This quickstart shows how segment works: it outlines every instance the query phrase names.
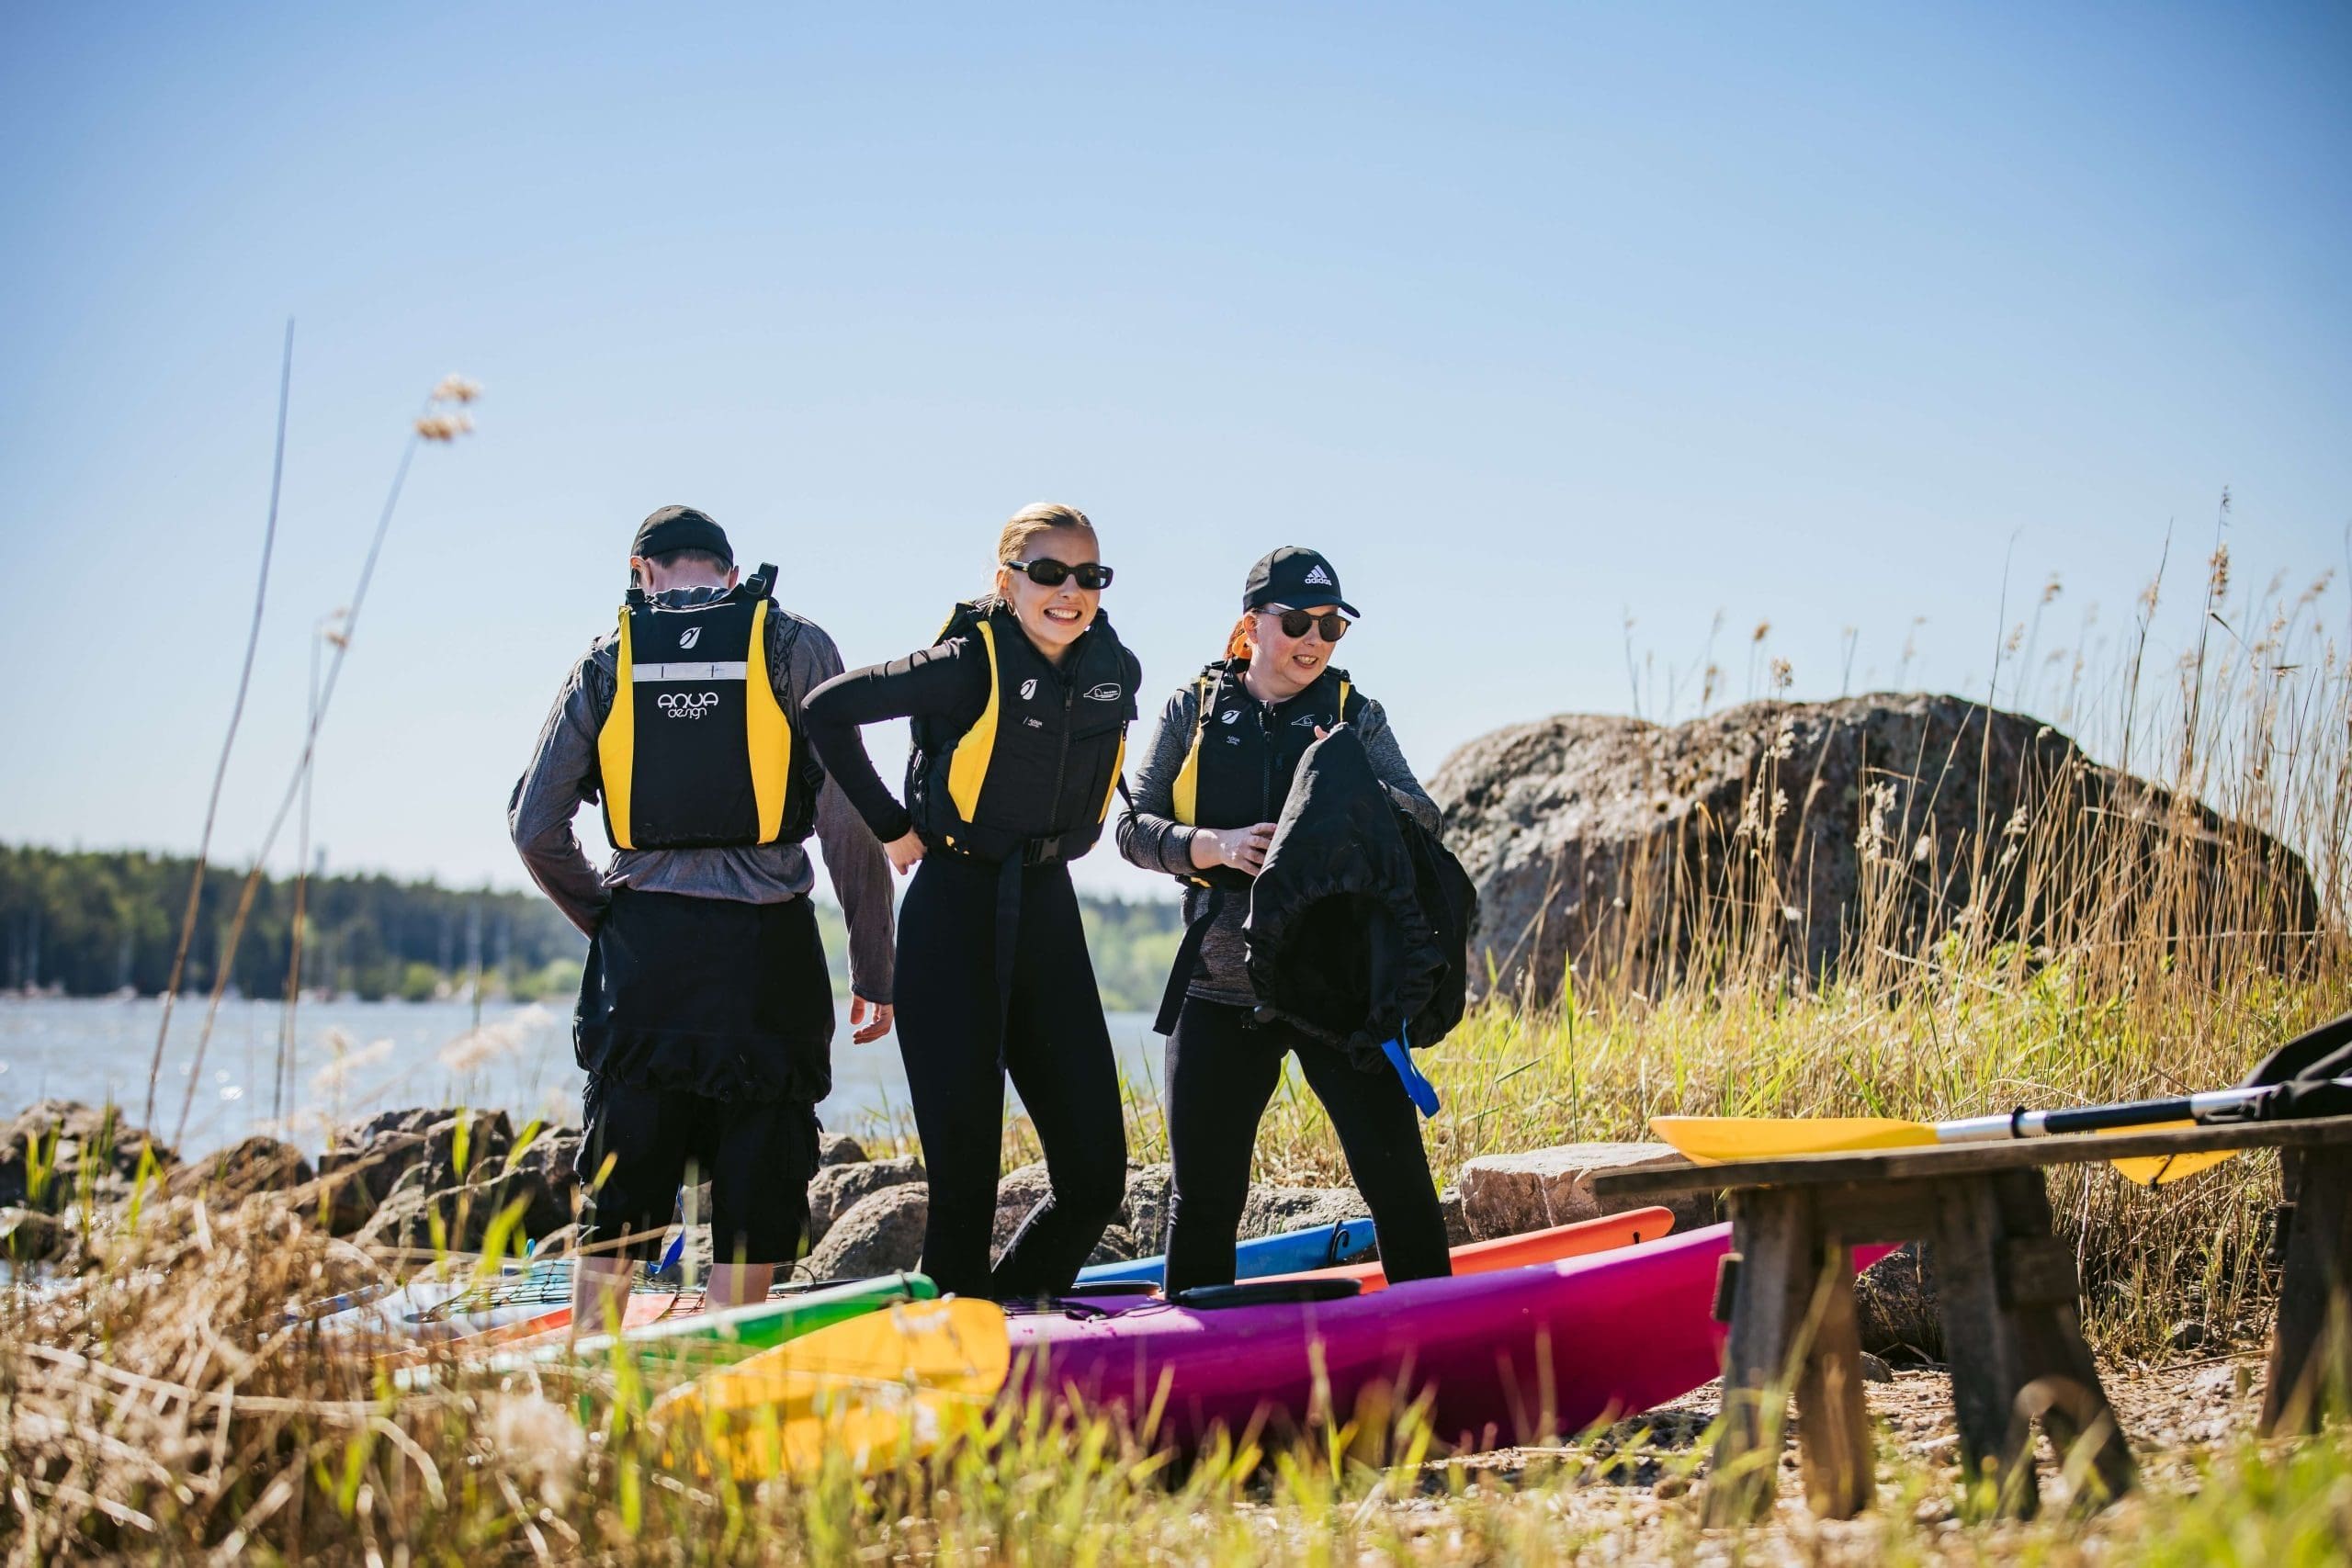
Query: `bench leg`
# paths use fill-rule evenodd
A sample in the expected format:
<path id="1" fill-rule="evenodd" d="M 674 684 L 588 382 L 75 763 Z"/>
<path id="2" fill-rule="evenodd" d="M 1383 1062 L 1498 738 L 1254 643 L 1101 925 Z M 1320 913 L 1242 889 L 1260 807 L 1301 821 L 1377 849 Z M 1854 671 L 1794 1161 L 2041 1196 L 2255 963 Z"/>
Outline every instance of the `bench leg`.
<path id="1" fill-rule="evenodd" d="M 2071 1249 L 2054 1236 L 2043 1171 L 2023 1170 L 2004 1174 L 1996 1183 L 2003 1231 L 1997 1284 L 2015 1348 L 2019 1390 L 2011 1412 L 2014 1442 L 2030 1419 L 2039 1418 L 2062 1465 L 2086 1457 L 2102 1502 L 2120 1496 L 2134 1484 L 2136 1467 L 2080 1328 L 2080 1282 Z"/>
<path id="2" fill-rule="evenodd" d="M 1850 1517 L 1871 1498 L 1872 1469 L 1866 1414 L 1863 1409 L 1849 1252 L 1843 1246 L 1830 1247 L 1822 1235 L 1810 1192 L 1762 1190 L 1734 1194 L 1734 1245 L 1740 1260 L 1734 1290 L 1725 1365 L 1723 1421 L 1713 1457 L 1704 1511 L 1710 1526 L 1739 1525 L 1770 1513 L 1777 1488 L 1780 1444 L 1792 1371 L 1802 1411 L 1799 1438 L 1808 1500 L 1827 1517 Z"/>
<path id="3" fill-rule="evenodd" d="M 1874 1456 L 1860 1367 L 1858 1321 L 1850 1247 L 1817 1241 L 1815 1248 L 1814 1295 L 1808 1305 L 1813 1329 L 1795 1388 L 1802 1475 L 1809 1506 L 1818 1517 L 1853 1518 L 1871 1502 L 1874 1486 Z"/>
<path id="4" fill-rule="evenodd" d="M 1964 1472 L 1971 1483 L 1991 1474 L 1997 1487 L 1997 1507 L 2005 1515 L 2030 1518 L 2040 1506 L 2031 1425 L 2040 1420 L 2063 1463 L 2085 1450 L 2104 1497 L 2118 1495 L 2133 1483 L 2133 1463 L 2079 1325 L 2079 1284 L 2071 1251 L 2052 1235 L 2042 1172 L 2030 1170 L 1939 1183 L 1934 1244 L 1941 1309 Z"/>
<path id="5" fill-rule="evenodd" d="M 2344 1382 L 2352 1376 L 2346 1323 L 2352 1314 L 2352 1149 L 2338 1147 L 2283 1151 L 2295 1205 L 2286 1243 L 2286 1263 L 2270 1354 L 2260 1431 L 2265 1435 L 2316 1432 L 2329 1404 L 2344 1398 Z"/>
<path id="6" fill-rule="evenodd" d="M 1982 1180 L 1954 1180 L 1939 1185 L 1934 1234 L 1931 1238 L 1964 1480 L 1972 1485 L 1991 1469 L 2000 1488 L 2005 1510 L 2030 1515 L 2037 1503 L 2030 1443 L 2013 1429 L 2012 1415 L 2022 1385 L 2009 1323 L 1999 1300 L 1998 1258 L 2002 1222 L 1992 1184 Z"/>

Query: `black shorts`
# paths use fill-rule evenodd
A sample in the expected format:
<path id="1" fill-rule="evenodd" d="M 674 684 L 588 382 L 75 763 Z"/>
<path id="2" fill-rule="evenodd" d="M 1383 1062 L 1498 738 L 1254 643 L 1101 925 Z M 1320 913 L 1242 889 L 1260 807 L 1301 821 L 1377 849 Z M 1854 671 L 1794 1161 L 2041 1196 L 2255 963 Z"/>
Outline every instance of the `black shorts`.
<path id="1" fill-rule="evenodd" d="M 782 1100 L 715 1100 L 685 1090 L 636 1087 L 600 1076 L 590 1077 L 578 1170 L 587 1197 L 582 1225 L 582 1247 L 627 1241 L 603 1254 L 643 1259 L 654 1255 L 693 1166 L 695 1180 L 710 1182 L 713 1255 L 715 1262 L 789 1265 L 799 1257 L 808 1223 L 808 1185 L 818 1168 L 818 1123 L 811 1102 Z"/>
<path id="2" fill-rule="evenodd" d="M 830 1046 L 835 1018 L 831 979 L 812 907 L 806 897 L 767 905 L 623 888 L 616 888 L 587 953 L 574 1025 L 577 1064 L 590 1075 L 648 1089 L 682 1089 L 714 1100 L 786 1100 L 815 1104 L 831 1091 Z"/>

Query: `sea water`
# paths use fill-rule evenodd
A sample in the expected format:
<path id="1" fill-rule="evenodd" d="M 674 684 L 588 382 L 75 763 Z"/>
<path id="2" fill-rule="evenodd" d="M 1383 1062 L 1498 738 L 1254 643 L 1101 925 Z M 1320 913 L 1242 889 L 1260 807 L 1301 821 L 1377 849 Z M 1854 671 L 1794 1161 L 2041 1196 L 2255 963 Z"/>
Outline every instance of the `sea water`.
<path id="1" fill-rule="evenodd" d="M 206 997 L 177 1001 L 154 1087 L 153 1127 L 168 1142 L 186 1113 L 183 1157 L 227 1145 L 254 1132 L 273 1133 L 312 1153 L 324 1146 L 328 1127 L 396 1107 L 466 1105 L 506 1110 L 518 1129 L 531 1118 L 577 1124 L 583 1080 L 571 1049 L 569 1001 L 551 1006 L 486 1002 L 479 1015 L 470 1001 L 304 1000 L 296 1010 L 290 1067 L 281 1079 L 277 1071 L 287 1011 L 280 1000 L 226 999 L 205 1040 Z M 162 1012 L 160 998 L 0 998 L 0 1121 L 45 1097 L 120 1104 L 134 1123 L 143 1117 Z M 855 1133 L 885 1124 L 912 1131 L 905 1075 L 894 1035 L 863 1046 L 850 1043 L 846 1002 L 837 1003 L 832 1094 L 819 1109 L 827 1126 Z M 1161 1077 L 1160 1043 L 1144 1013 L 1111 1013 L 1110 1031 L 1123 1077 L 1154 1099 Z"/>

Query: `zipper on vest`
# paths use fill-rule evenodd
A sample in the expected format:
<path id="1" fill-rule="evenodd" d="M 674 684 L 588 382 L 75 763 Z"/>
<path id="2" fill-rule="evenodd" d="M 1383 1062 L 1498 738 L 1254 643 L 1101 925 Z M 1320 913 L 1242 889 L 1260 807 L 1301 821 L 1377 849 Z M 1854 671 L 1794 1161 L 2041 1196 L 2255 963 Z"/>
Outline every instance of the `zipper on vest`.
<path id="1" fill-rule="evenodd" d="M 1063 686 L 1063 725 L 1058 745 L 1057 769 L 1052 792 L 1049 797 L 1048 810 L 1058 818 L 1062 807 L 1061 794 L 1066 775 L 1068 756 L 1071 742 L 1071 726 L 1078 690 L 1075 679 L 1065 679 L 1060 682 Z"/>
<path id="2" fill-rule="evenodd" d="M 1261 736 L 1261 774 L 1260 821 L 1273 820 L 1275 810 L 1272 796 L 1272 764 L 1274 760 L 1278 729 L 1274 722 L 1274 708 L 1270 705 L 1259 704 L 1259 721 Z"/>

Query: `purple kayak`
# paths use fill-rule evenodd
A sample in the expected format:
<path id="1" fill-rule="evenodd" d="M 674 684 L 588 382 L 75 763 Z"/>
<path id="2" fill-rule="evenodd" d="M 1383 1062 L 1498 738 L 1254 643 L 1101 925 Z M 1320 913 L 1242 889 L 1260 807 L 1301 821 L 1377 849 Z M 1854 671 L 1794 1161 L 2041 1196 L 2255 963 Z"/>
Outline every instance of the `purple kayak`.
<path id="1" fill-rule="evenodd" d="M 1375 1409 L 1395 1391 L 1431 1391 L 1433 1434 L 1442 1441 L 1476 1450 L 1576 1431 L 1610 1416 L 1641 1411 L 1687 1393 L 1720 1375 L 1724 1329 L 1711 1316 L 1718 1262 L 1730 1248 L 1730 1226 L 1720 1225 L 1597 1255 L 1474 1276 L 1406 1283 L 1369 1296 L 1200 1310 L 1156 1302 L 1075 1301 L 1064 1312 L 1013 1315 L 1009 1324 L 1017 1369 L 1012 1393 L 1036 1392 L 1140 1420 L 1167 1380 L 1159 1438 L 1190 1449 L 1217 1426 L 1238 1434 L 1260 1418 L 1279 1430 L 1329 1409 L 1341 1416 Z M 1327 1402 L 1318 1407 L 1313 1346 L 1318 1344 Z"/>

